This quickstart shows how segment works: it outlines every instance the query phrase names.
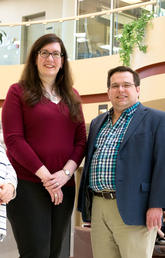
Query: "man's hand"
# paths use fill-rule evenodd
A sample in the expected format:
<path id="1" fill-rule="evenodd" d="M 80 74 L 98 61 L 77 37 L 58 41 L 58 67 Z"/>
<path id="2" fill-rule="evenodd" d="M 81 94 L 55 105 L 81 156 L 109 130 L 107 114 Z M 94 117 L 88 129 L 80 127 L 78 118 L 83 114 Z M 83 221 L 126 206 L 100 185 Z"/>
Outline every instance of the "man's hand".
<path id="1" fill-rule="evenodd" d="M 161 228 L 162 223 L 162 219 L 163 213 L 162 208 L 149 208 L 146 214 L 146 225 L 149 231 L 150 230 L 153 228 L 156 227 L 159 229 Z"/>

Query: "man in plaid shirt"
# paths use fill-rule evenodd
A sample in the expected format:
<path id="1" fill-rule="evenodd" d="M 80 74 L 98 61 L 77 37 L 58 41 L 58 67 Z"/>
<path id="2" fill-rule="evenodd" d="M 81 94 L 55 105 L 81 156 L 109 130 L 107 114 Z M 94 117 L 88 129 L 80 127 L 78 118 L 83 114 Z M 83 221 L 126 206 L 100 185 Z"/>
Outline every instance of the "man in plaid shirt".
<path id="1" fill-rule="evenodd" d="M 165 160 L 164 156 L 165 150 L 165 112 L 160 111 L 145 107 L 139 102 L 140 84 L 140 80 L 138 74 L 129 67 L 119 66 L 109 71 L 107 80 L 108 92 L 108 97 L 112 104 L 112 108 L 107 112 L 99 116 L 92 121 L 89 134 L 86 159 L 81 181 L 79 195 L 78 208 L 82 213 L 82 217 L 85 222 L 91 222 L 91 234 L 93 254 L 94 258 L 151 258 L 154 246 L 157 230 L 161 228 L 162 210 L 165 206 L 164 190 L 165 172 Z"/>

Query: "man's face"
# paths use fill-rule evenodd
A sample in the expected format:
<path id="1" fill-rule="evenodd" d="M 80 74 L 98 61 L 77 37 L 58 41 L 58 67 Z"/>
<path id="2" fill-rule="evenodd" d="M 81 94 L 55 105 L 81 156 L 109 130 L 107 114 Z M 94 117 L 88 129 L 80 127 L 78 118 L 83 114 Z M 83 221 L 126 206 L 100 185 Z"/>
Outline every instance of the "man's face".
<path id="1" fill-rule="evenodd" d="M 117 72 L 113 74 L 110 80 L 110 87 L 108 90 L 108 96 L 113 106 L 115 112 L 117 112 L 121 113 L 126 109 L 135 104 L 138 100 L 140 89 L 140 87 L 139 86 L 135 87 L 132 73 L 128 72 Z"/>

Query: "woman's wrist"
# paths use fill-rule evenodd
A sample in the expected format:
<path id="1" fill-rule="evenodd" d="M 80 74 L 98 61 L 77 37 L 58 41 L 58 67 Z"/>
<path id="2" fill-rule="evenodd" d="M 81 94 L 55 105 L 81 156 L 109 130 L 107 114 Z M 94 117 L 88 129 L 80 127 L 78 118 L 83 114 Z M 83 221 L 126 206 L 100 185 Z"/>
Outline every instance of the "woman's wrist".
<path id="1" fill-rule="evenodd" d="M 76 162 L 72 160 L 68 160 L 64 167 L 62 168 L 64 169 L 62 169 L 65 174 L 66 175 L 67 175 L 69 179 L 71 178 L 75 171 L 77 167 L 77 166 Z"/>
<path id="2" fill-rule="evenodd" d="M 50 173 L 48 169 L 43 165 L 43 166 L 38 169 L 35 174 L 37 175 L 35 176 L 38 176 L 40 178 L 42 182 L 47 181 L 49 179 L 50 179 L 51 174 Z"/>
<path id="3" fill-rule="evenodd" d="M 74 172 L 71 174 L 70 170 L 65 168 L 62 169 L 62 170 L 67 177 L 68 179 L 69 180 L 72 176 Z"/>

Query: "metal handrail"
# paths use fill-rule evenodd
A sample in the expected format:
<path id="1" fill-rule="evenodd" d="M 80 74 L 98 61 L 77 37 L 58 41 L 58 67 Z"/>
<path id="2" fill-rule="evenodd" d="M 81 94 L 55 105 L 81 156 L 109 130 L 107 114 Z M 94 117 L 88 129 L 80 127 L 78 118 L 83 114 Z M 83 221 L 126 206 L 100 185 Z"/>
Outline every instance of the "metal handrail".
<path id="1" fill-rule="evenodd" d="M 127 6 L 118 8 L 111 9 L 103 11 L 87 14 L 83 15 L 68 17 L 61 18 L 55 19 L 42 20 L 36 21 L 30 21 L 15 23 L 0 23 L 0 27 L 7 26 L 11 26 L 9 27 L 16 26 L 23 26 L 21 25 L 29 26 L 33 24 L 43 24 L 59 22 L 63 22 L 71 20 L 79 20 L 83 18 L 94 18 L 95 16 L 108 15 L 112 14 L 113 13 L 119 13 L 123 11 L 124 11 L 141 7 L 144 7 L 148 5 L 153 5 L 157 4 L 157 1 L 155 0 L 151 1 L 148 1 L 144 3 L 141 3 Z"/>

